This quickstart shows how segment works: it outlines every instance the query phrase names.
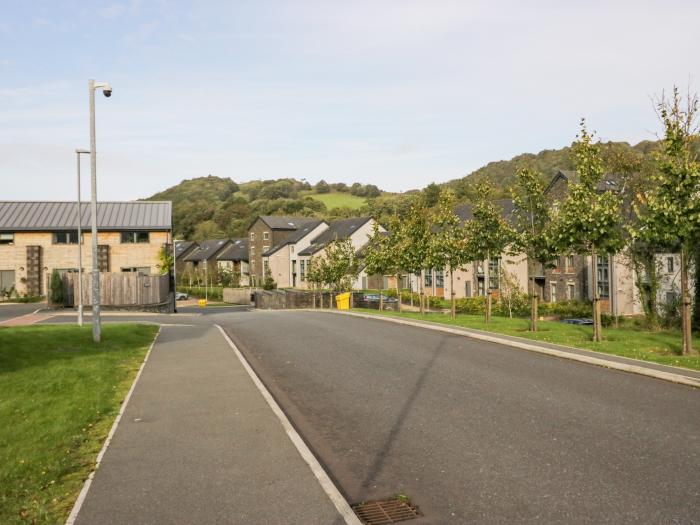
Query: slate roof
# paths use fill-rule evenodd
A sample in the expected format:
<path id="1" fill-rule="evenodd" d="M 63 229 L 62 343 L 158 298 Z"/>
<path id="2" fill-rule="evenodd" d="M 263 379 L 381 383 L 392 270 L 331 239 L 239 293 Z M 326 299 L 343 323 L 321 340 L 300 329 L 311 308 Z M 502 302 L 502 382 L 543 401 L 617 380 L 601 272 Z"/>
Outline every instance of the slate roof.
<path id="1" fill-rule="evenodd" d="M 41 231 L 72 230 L 77 228 L 77 203 L 70 201 L 0 201 L 0 230 L 9 231 Z M 97 202 L 97 227 L 101 230 L 172 230 L 171 212 L 172 206 L 170 201 L 133 201 L 129 202 Z M 88 230 L 91 225 L 90 202 L 82 202 L 81 207 L 81 227 Z"/>
<path id="2" fill-rule="evenodd" d="M 231 241 L 228 239 L 213 239 L 211 240 L 206 240 L 199 243 L 199 247 L 184 257 L 184 261 L 200 261 L 209 259 L 216 255 L 219 251 L 227 245 Z"/>
<path id="3" fill-rule="evenodd" d="M 186 252 L 194 245 L 194 241 L 175 241 L 175 258 L 179 257 Z"/>
<path id="4" fill-rule="evenodd" d="M 605 173 L 597 186 L 597 192 L 612 191 L 621 191 L 623 182 L 621 175 L 614 173 Z M 558 180 L 564 178 L 567 182 L 575 183 L 579 183 L 580 179 L 578 174 L 576 171 L 568 170 L 559 170 L 547 187 L 544 192 L 546 194 L 554 185 Z"/>
<path id="5" fill-rule="evenodd" d="M 334 240 L 347 238 L 372 218 L 370 217 L 358 217 L 335 221 L 330 224 L 328 229 L 321 233 L 319 236 L 312 240 L 312 244 L 308 247 L 301 251 L 298 255 L 312 255 L 325 247 L 330 242 Z"/>
<path id="6" fill-rule="evenodd" d="M 493 201 L 493 202 L 503 210 L 502 215 L 507 221 L 512 221 L 515 208 L 514 203 L 511 199 L 498 199 Z M 455 214 L 461 218 L 463 222 L 473 219 L 473 206 L 469 203 L 464 205 L 459 205 L 455 207 Z"/>
<path id="7" fill-rule="evenodd" d="M 278 216 L 262 215 L 258 217 L 273 230 L 296 230 L 306 224 L 317 219 L 306 217 Z"/>
<path id="8" fill-rule="evenodd" d="M 300 240 L 307 235 L 321 224 L 326 222 L 323 220 L 318 220 L 314 219 L 300 226 L 298 230 L 291 234 L 281 243 L 272 247 L 263 253 L 262 256 L 268 256 L 273 254 L 284 246 L 298 242 Z"/>
<path id="9" fill-rule="evenodd" d="M 248 251 L 248 242 L 247 238 L 239 238 L 237 239 L 232 239 L 230 244 L 219 253 L 216 257 L 217 260 L 226 261 L 243 261 L 248 262 L 249 258 Z"/>

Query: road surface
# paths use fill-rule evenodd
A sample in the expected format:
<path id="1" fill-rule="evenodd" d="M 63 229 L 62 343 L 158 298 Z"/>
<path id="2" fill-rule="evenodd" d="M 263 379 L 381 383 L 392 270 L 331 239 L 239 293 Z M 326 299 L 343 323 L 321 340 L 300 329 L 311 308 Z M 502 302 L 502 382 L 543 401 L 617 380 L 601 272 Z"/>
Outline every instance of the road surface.
<path id="1" fill-rule="evenodd" d="M 437 332 L 378 321 L 312 312 L 237 311 L 211 316 L 227 330 L 351 503 L 406 493 L 424 512 L 424 517 L 412 523 L 664 523 L 700 523 L 700 392 L 690 387 Z"/>

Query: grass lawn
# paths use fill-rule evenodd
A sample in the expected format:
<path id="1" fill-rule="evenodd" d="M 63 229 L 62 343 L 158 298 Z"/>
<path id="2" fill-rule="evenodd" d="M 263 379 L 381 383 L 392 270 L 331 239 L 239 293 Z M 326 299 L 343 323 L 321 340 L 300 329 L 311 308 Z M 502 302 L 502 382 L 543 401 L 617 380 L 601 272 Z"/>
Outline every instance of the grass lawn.
<path id="1" fill-rule="evenodd" d="M 64 522 L 89 472 L 138 369 L 157 330 L 155 326 L 135 324 L 129 325 L 104 324 L 103 341 L 99 346 L 92 343 L 90 325 L 82 329 L 71 325 L 11 327 L 0 329 L 0 524 L 51 524 Z"/>
<path id="2" fill-rule="evenodd" d="M 346 192 L 331 192 L 323 194 L 311 193 L 305 194 L 316 200 L 323 202 L 326 206 L 328 210 L 339 207 L 348 207 L 352 209 L 357 209 L 361 207 L 366 203 L 366 198 L 352 195 Z"/>
<path id="3" fill-rule="evenodd" d="M 676 330 L 652 332 L 644 331 L 638 327 L 632 326 L 616 328 L 603 328 L 604 342 L 596 343 L 592 341 L 593 326 L 571 325 L 556 321 L 539 321 L 538 326 L 539 331 L 535 333 L 529 331 L 529 319 L 500 317 L 492 317 L 491 325 L 485 325 L 483 316 L 461 314 L 453 321 L 448 314 L 438 313 L 428 313 L 423 315 L 413 312 L 400 313 L 394 312 L 380 312 L 369 309 L 354 309 L 358 311 L 380 315 L 398 316 L 499 333 L 606 353 L 664 364 L 700 370 L 700 357 L 696 356 L 687 357 L 681 355 L 681 332 Z"/>

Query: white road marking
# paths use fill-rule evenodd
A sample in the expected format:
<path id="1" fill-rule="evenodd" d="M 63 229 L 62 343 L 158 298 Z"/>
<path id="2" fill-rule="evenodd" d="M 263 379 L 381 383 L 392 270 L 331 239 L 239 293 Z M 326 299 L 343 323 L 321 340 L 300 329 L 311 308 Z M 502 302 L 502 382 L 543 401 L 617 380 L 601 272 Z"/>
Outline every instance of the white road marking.
<path id="1" fill-rule="evenodd" d="M 242 354 L 220 325 L 215 324 L 240 361 L 265 400 L 279 420 L 283 428 L 301 456 L 311 469 L 321 486 L 345 521 L 347 525 L 363 525 L 352 509 L 349 504 L 332 481 L 321 465 L 292 425 L 278 404 L 259 378 Z"/>

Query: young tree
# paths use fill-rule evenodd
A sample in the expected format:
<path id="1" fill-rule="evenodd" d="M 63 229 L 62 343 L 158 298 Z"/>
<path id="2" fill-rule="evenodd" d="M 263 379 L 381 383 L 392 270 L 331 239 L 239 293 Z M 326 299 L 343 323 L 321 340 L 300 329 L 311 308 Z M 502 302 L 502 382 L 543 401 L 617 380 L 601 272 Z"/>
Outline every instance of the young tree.
<path id="1" fill-rule="evenodd" d="M 484 285 L 486 293 L 486 301 L 485 318 L 486 324 L 490 323 L 492 310 L 492 301 L 490 277 L 490 263 L 492 257 L 499 257 L 505 251 L 507 246 L 512 242 L 513 231 L 502 215 L 503 210 L 491 201 L 492 189 L 488 184 L 482 183 L 477 186 L 476 199 L 473 209 L 473 219 L 467 223 L 468 250 L 470 259 L 484 261 Z"/>
<path id="2" fill-rule="evenodd" d="M 268 266 L 265 271 L 264 279 L 263 284 L 262 286 L 264 290 L 272 290 L 277 288 L 277 285 L 275 281 L 269 268 Z"/>
<path id="3" fill-rule="evenodd" d="M 700 239 L 700 164 L 693 154 L 692 142 L 698 139 L 698 126 L 697 119 L 698 101 L 697 96 L 689 93 L 686 100 L 682 100 L 678 88 L 674 87 L 671 99 L 662 96 L 657 105 L 658 113 L 664 127 L 665 135 L 662 141 L 662 151 L 656 156 L 657 170 L 655 177 L 656 186 L 649 192 L 645 207 L 638 206 L 638 211 L 643 227 L 640 232 L 643 237 L 667 246 L 676 246 L 680 249 L 681 267 L 681 316 L 683 335 L 683 355 L 695 353 L 692 343 L 689 284 L 689 255 Z"/>
<path id="4" fill-rule="evenodd" d="M 63 280 L 59 272 L 54 269 L 51 275 L 50 284 L 50 304 L 58 306 L 63 306 L 64 300 L 64 295 Z"/>
<path id="5" fill-rule="evenodd" d="M 408 273 L 420 276 L 420 313 L 424 314 L 425 292 L 422 271 L 425 267 L 430 245 L 431 232 L 429 218 L 429 213 L 422 199 L 414 199 L 409 208 L 407 214 L 401 218 L 400 226 L 396 229 L 395 246 L 398 257 L 398 266 Z"/>
<path id="6" fill-rule="evenodd" d="M 468 248 L 467 231 L 462 225 L 460 217 L 454 213 L 455 197 L 453 190 L 446 189 L 440 192 L 437 205 L 432 218 L 432 223 L 435 230 L 428 245 L 427 266 L 433 268 L 447 268 L 450 275 L 451 305 L 451 315 L 452 319 L 456 318 L 456 296 L 454 286 L 454 272 L 471 260 Z"/>
<path id="7" fill-rule="evenodd" d="M 535 289 L 535 264 L 540 264 L 543 270 L 548 267 L 558 254 L 557 248 L 552 238 L 551 225 L 552 225 L 551 206 L 544 193 L 541 173 L 524 166 L 516 171 L 516 184 L 511 191 L 514 204 L 515 233 L 513 246 L 514 250 L 527 256 L 528 268 L 531 272 L 529 277 L 531 306 L 530 331 L 537 331 L 538 307 L 538 296 Z"/>
<path id="8" fill-rule="evenodd" d="M 373 225 L 373 232 L 369 239 L 364 255 L 365 270 L 368 276 L 375 275 L 379 275 L 379 309 L 383 311 L 383 279 L 385 275 L 393 270 L 395 265 L 396 254 L 390 250 L 389 234 L 380 230 L 378 222 L 375 221 Z"/>
<path id="9" fill-rule="evenodd" d="M 508 271 L 504 264 L 499 267 L 499 284 L 501 304 L 505 306 L 508 310 L 509 317 L 513 318 L 513 308 L 520 308 L 523 302 L 523 292 L 520 287 L 516 277 L 513 273 Z"/>
<path id="10" fill-rule="evenodd" d="M 306 272 L 307 281 L 312 285 L 313 308 L 316 308 L 316 292 L 319 291 L 320 308 L 323 308 L 323 298 L 321 289 L 322 289 L 324 282 L 324 266 L 322 263 L 322 259 L 315 257 L 311 257 L 308 262 Z"/>
<path id="11" fill-rule="evenodd" d="M 331 289 L 331 294 L 351 289 L 353 280 L 356 278 L 358 265 L 355 250 L 350 239 L 336 239 L 327 245 L 325 249 L 325 256 L 321 261 L 322 274 L 324 275 L 324 281 L 328 284 Z M 332 294 L 331 296 L 331 308 L 332 306 Z"/>
<path id="12" fill-rule="evenodd" d="M 615 254 L 622 247 L 621 199 L 619 194 L 611 191 L 598 192 L 598 186 L 602 179 L 604 171 L 599 142 L 594 142 L 593 134 L 587 131 L 585 120 L 581 120 L 581 130 L 572 146 L 573 160 L 578 174 L 579 182 L 569 185 L 568 195 L 555 215 L 554 241 L 562 252 L 586 253 L 591 257 L 592 265 L 593 310 L 594 324 L 594 341 L 598 342 L 602 340 L 600 300 L 597 277 L 597 256 Z"/>

